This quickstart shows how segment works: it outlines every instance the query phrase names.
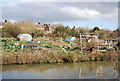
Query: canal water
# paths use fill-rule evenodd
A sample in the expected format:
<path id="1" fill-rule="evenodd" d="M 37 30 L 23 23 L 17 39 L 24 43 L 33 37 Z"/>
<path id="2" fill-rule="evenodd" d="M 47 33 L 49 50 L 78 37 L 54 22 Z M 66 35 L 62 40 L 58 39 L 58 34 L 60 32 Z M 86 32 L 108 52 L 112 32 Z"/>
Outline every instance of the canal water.
<path id="1" fill-rule="evenodd" d="M 92 61 L 90 62 L 86 62 L 72 63 L 68 63 L 52 64 L 39 64 L 23 65 L 3 65 L 2 68 L 2 78 L 5 79 L 96 79 L 100 78 L 100 75 L 103 79 L 103 77 L 107 79 L 117 79 L 118 77 L 118 70 L 114 64 L 116 62 L 110 61 Z"/>

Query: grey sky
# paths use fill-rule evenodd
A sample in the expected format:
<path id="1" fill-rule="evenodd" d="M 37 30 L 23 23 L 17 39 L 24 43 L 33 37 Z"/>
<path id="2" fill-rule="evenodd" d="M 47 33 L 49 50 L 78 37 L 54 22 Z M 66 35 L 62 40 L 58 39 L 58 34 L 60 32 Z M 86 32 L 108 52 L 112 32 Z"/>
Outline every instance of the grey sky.
<path id="1" fill-rule="evenodd" d="M 39 2 L 40 3 L 34 2 L 35 3 L 31 2 L 33 3 L 13 3 L 3 4 L 2 11 L 3 19 L 7 19 L 20 20 L 28 19 L 36 21 L 49 22 L 60 21 L 81 20 L 79 21 L 83 20 L 100 19 L 110 19 L 114 20 L 117 19 L 118 14 L 116 13 L 118 12 L 117 7 L 117 3 L 110 2 L 108 3 L 95 3 L 85 2 L 87 3 L 80 2 L 70 3 L 72 2 L 54 3 L 56 2 L 52 3 L 46 2 L 41 3 Z"/>
<path id="2" fill-rule="evenodd" d="M 68 22 L 70 23 L 74 21 L 74 22 L 85 21 L 93 21 L 102 20 L 107 21 L 111 20 L 112 21 L 117 22 L 118 18 L 118 2 L 37 2 L 38 0 L 35 1 L 31 0 L 31 2 L 26 2 L 26 0 L 22 0 L 21 2 L 18 0 L 18 2 L 3 2 L 2 5 L 2 17 L 3 21 L 5 19 L 18 21 L 25 20 L 32 20 L 36 22 L 41 22 L 46 23 L 53 22 L 51 23 L 57 22 L 59 23 L 64 22 Z M 51 0 L 53 1 L 55 0 Z"/>

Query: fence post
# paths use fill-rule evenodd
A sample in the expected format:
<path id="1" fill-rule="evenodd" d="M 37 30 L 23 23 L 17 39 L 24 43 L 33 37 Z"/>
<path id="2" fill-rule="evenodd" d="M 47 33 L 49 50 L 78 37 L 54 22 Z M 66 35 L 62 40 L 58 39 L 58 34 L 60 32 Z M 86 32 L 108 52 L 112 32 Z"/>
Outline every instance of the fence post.
<path id="1" fill-rule="evenodd" d="M 80 39 L 81 51 L 82 53 L 82 36 L 80 32 Z"/>

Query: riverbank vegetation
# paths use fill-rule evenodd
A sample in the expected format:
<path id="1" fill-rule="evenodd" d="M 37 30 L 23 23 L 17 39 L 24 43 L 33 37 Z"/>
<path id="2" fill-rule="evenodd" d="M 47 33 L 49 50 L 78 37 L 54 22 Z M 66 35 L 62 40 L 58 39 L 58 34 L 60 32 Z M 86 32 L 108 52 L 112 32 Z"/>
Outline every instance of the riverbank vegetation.
<path id="1" fill-rule="evenodd" d="M 118 55 L 114 53 L 113 55 L 112 51 L 110 54 L 106 53 L 94 52 L 96 53 L 77 53 L 78 51 L 71 52 L 65 53 L 58 51 L 54 51 L 54 52 L 49 50 L 45 51 L 47 50 L 42 50 L 39 48 L 40 52 L 37 50 L 29 52 L 25 50 L 23 54 L 23 52 L 10 52 L 10 51 L 6 53 L 2 56 L 2 64 L 30 64 L 45 63 L 56 63 L 71 62 L 77 62 L 92 61 L 96 61 L 111 60 L 118 60 Z"/>
<path id="2" fill-rule="evenodd" d="M 50 41 L 52 42 L 50 42 L 46 40 L 42 40 L 45 42 L 36 43 L 38 42 L 32 41 L 31 42 L 25 41 L 17 41 L 14 39 L 3 39 L 1 40 L 2 42 L 3 48 L 1 48 L 5 51 L 2 51 L 2 64 L 28 64 L 45 63 L 55 63 L 72 62 L 79 62 L 90 61 L 94 61 L 111 60 L 118 60 L 118 51 L 100 52 L 97 51 L 92 53 L 90 51 L 86 51 L 82 52 L 78 49 L 68 49 L 69 43 L 65 42 L 61 42 L 61 44 L 59 40 L 58 44 L 57 42 Z M 26 46 L 37 46 L 35 47 L 30 47 L 22 49 L 18 46 L 15 45 L 15 43 L 19 43 L 19 45 L 24 44 Z M 65 45 L 64 46 L 65 51 L 62 51 L 62 48 L 60 44 Z M 73 48 L 77 46 L 77 45 L 75 46 L 70 46 Z M 54 44 L 55 42 L 56 44 Z"/>
<path id="3" fill-rule="evenodd" d="M 20 64 L 39 63 L 54 63 L 71 62 L 75 62 L 92 61 L 111 60 L 118 60 L 118 49 L 117 51 L 113 50 L 114 51 L 103 51 L 105 52 L 97 51 L 91 52 L 90 49 L 91 47 L 95 46 L 95 42 L 90 42 L 90 43 L 83 41 L 83 46 L 82 52 L 80 47 L 81 47 L 79 39 L 79 35 L 80 33 L 86 35 L 97 35 L 99 39 L 103 39 L 112 38 L 114 39 L 118 37 L 119 30 L 112 31 L 103 29 L 101 29 L 98 27 L 97 26 L 92 29 L 89 29 L 81 27 L 75 27 L 71 28 L 68 26 L 66 27 L 62 25 L 54 25 L 54 30 L 50 33 L 45 33 L 49 30 L 40 30 L 36 29 L 36 25 L 34 24 L 30 21 L 23 21 L 14 24 L 7 22 L 9 23 L 3 23 L 4 27 L 2 30 L 2 37 L 0 41 L 1 45 L 0 48 L 4 51 L 0 52 L 2 53 L 0 57 L 2 57 L 2 64 Z M 22 34 L 20 33 L 27 33 L 32 35 L 33 39 L 33 41 L 18 41 L 16 38 L 18 34 Z M 76 37 L 79 40 L 77 40 L 73 42 L 72 43 L 63 41 L 68 36 Z M 43 24 L 47 27 L 51 25 Z M 23 48 L 20 47 L 23 46 Z"/>

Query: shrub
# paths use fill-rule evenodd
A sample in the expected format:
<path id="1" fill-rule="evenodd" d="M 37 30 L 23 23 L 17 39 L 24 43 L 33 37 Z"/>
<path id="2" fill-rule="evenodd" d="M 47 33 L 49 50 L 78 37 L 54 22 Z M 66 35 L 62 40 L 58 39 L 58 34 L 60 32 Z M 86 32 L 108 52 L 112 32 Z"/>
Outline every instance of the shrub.
<path id="1" fill-rule="evenodd" d="M 2 33 L 2 37 L 15 37 L 22 32 L 21 28 L 16 24 L 7 23 L 6 25 L 5 23 L 5 27 L 3 29 Z"/>
<path id="2" fill-rule="evenodd" d="M 27 33 L 31 34 L 34 30 L 35 29 L 35 25 L 30 21 L 21 21 L 23 22 L 19 22 L 15 24 L 9 23 L 9 22 L 4 24 L 5 28 L 4 26 L 2 33 L 3 31 L 2 37 L 16 37 L 18 34 L 23 33 Z"/>
<path id="3" fill-rule="evenodd" d="M 93 28 L 93 32 L 98 31 L 100 31 L 99 26 L 98 28 L 97 26 Z"/>
<path id="4" fill-rule="evenodd" d="M 42 30 L 39 30 L 35 29 L 32 33 L 32 37 L 36 37 L 34 38 L 39 37 L 45 36 L 44 35 L 44 34 Z"/>

